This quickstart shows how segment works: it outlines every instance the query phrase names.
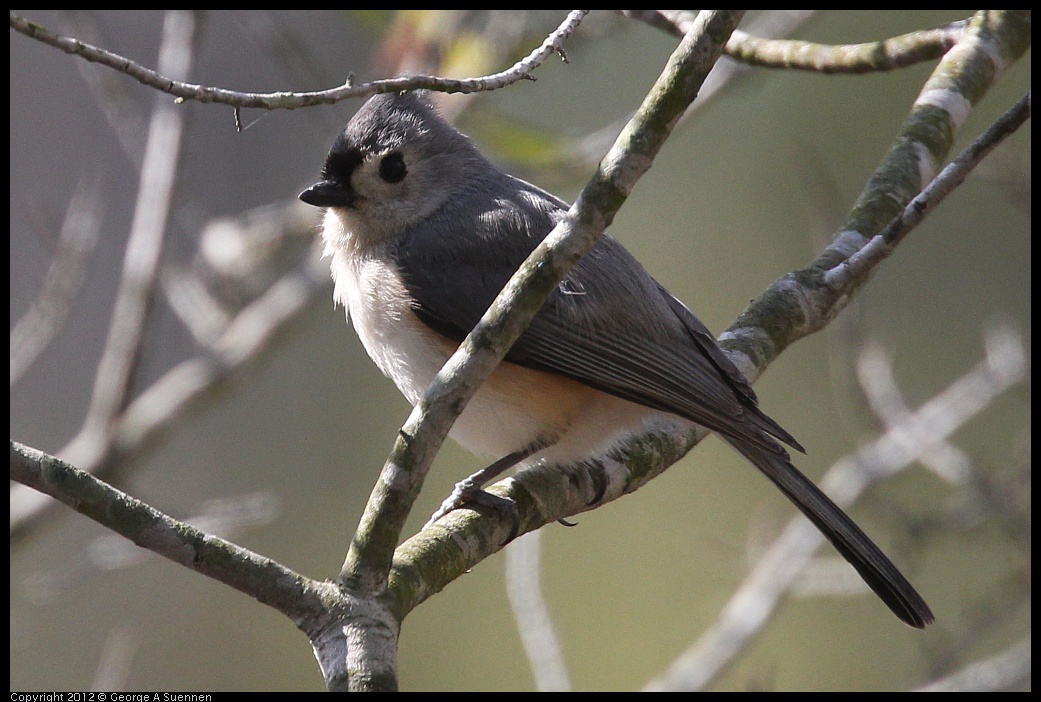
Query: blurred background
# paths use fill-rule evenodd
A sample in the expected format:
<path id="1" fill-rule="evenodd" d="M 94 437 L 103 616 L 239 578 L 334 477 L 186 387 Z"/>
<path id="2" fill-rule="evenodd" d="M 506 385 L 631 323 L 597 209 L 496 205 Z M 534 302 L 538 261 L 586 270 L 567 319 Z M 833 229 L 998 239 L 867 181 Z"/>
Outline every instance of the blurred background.
<path id="1" fill-rule="evenodd" d="M 887 73 L 845 76 L 752 68 L 707 101 L 674 134 L 622 209 L 611 231 L 718 335 L 774 279 L 809 262 L 829 240 L 886 151 L 935 61 Z M 367 358 L 322 274 L 290 321 L 243 368 L 105 477 L 129 494 L 313 577 L 335 577 L 378 471 L 410 407 Z M 1030 393 L 1022 383 L 963 426 L 952 439 L 971 462 L 971 478 L 953 484 L 918 466 L 871 491 L 851 512 L 930 601 L 938 622 L 923 633 L 901 625 L 871 593 L 787 598 L 755 642 L 712 686 L 718 690 L 908 689 L 1008 648 L 1030 631 Z M 322 678 L 306 638 L 285 618 L 240 593 L 140 550 L 65 507 L 19 522 L 11 540 L 11 690 L 322 690 Z M 855 381 L 855 360 L 867 342 L 883 345 L 907 405 L 916 409 L 981 362 L 987 329 L 1004 322 L 1030 341 L 1030 125 L 1007 141 L 899 247 L 836 323 L 788 349 L 756 385 L 763 407 L 809 449 L 796 463 L 812 478 L 880 432 Z M 81 429 L 109 327 L 138 187 L 137 170 L 155 90 L 11 32 L 11 325 L 28 314 L 54 260 L 68 203 L 83 196 L 97 219 L 96 242 L 85 248 L 66 317 L 47 345 L 16 374 L 12 333 L 11 438 L 50 453 L 62 452 Z M 636 690 L 660 673 L 714 621 L 748 566 L 794 513 L 787 500 L 717 439 L 711 439 L 639 492 L 577 518 L 578 528 L 543 528 L 543 585 L 576 690 Z M 190 102 L 172 219 L 163 253 L 162 280 L 130 391 L 134 399 L 221 332 L 204 322 L 210 299 L 239 310 L 289 270 L 307 279 L 318 213 L 293 206 L 296 194 L 317 177 L 330 143 L 362 101 L 290 111 L 243 110 L 240 134 L 231 108 Z M 205 12 L 190 82 L 245 91 L 316 90 L 413 70 L 462 77 L 500 71 L 537 46 L 566 13 L 314 12 Z M 443 108 L 500 166 L 571 200 L 657 77 L 678 40 L 647 24 L 602 11 L 592 13 L 565 46 L 569 64 L 552 57 L 528 80 L 493 93 L 444 97 Z M 529 690 L 534 685 L 507 607 L 500 553 L 421 606 L 404 623 L 399 657 L 404 690 Z M 73 14 L 15 10 L 20 16 L 155 67 L 164 14 L 156 11 Z M 825 43 L 868 42 L 965 18 L 972 11 L 823 12 L 803 19 L 788 36 Z M 970 115 L 955 146 L 958 152 L 1031 88 L 1029 59 L 1014 64 Z M 482 464 L 449 441 L 438 458 L 406 533 L 413 534 L 460 479 Z M 248 215 L 281 235 L 254 239 L 213 225 L 223 217 L 240 227 Z"/>

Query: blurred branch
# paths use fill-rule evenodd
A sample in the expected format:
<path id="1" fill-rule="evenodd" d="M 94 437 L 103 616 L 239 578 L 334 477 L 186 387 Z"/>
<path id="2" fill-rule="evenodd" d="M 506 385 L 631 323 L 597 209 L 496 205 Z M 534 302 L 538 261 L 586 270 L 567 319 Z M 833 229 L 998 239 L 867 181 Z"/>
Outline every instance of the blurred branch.
<path id="1" fill-rule="evenodd" d="M 220 335 L 197 356 L 183 361 L 165 374 L 133 400 L 113 422 L 106 442 L 96 441 L 83 452 L 80 467 L 92 474 L 126 461 L 152 445 L 180 419 L 216 393 L 270 347 L 274 338 L 307 307 L 319 291 L 327 289 L 330 283 L 327 264 L 321 262 L 317 243 L 300 269 L 288 272 L 262 295 L 234 316 Z M 311 224 L 310 214 L 305 206 L 295 202 L 280 210 L 264 208 L 264 217 L 242 216 L 243 227 L 250 223 L 265 230 L 275 227 L 288 231 L 309 231 Z M 50 501 L 33 491 L 12 489 L 10 508 L 10 527 L 13 533 L 24 528 Z"/>
<path id="2" fill-rule="evenodd" d="M 931 432 L 901 432 L 899 428 L 912 426 L 912 413 L 905 401 L 894 376 L 891 360 L 883 347 L 876 343 L 870 343 L 861 350 L 857 365 L 857 375 L 862 392 L 875 416 L 888 431 L 903 437 L 908 445 L 918 448 L 918 461 L 948 483 L 963 484 L 970 479 L 971 461 L 962 450 Z"/>
<path id="3" fill-rule="evenodd" d="M 516 625 L 534 677 L 537 691 L 542 692 L 565 692 L 572 690 L 560 640 L 554 628 L 548 605 L 543 595 L 540 579 L 542 571 L 541 560 L 541 530 L 535 530 L 517 538 L 505 548 L 505 579 L 508 597 Z"/>
<path id="4" fill-rule="evenodd" d="M 107 345 L 96 376 L 91 408 L 79 434 L 58 454 L 93 474 L 126 464 L 127 460 L 138 455 L 191 409 L 215 393 L 269 345 L 273 336 L 305 308 L 317 292 L 329 286 L 328 270 L 317 264 L 320 254 L 316 249 L 303 269 L 289 271 L 258 300 L 237 312 L 225 312 L 215 321 L 212 313 L 203 329 L 201 311 L 215 308 L 198 306 L 182 318 L 201 344 L 203 353 L 176 366 L 132 401 L 129 395 L 130 382 L 139 353 L 159 274 L 159 263 L 175 174 L 183 111 L 164 101 L 156 107 L 141 175 L 141 187 L 125 258 L 123 277 L 110 328 Z M 201 291 L 214 276 L 248 293 L 245 276 L 254 275 L 289 241 L 311 233 L 312 214 L 295 201 L 287 206 L 260 208 L 235 220 L 227 219 L 211 223 L 200 236 L 200 261 L 191 271 L 165 275 L 164 281 L 172 309 L 184 311 L 182 290 Z M 40 493 L 13 485 L 10 496 L 10 528 L 13 534 L 24 529 L 53 502 Z M 165 41 L 159 61 L 179 75 L 188 70 L 190 36 Z M 22 324 L 12 332 L 12 371 L 28 362 L 19 353 Z M 124 137 L 119 139 L 132 163 L 138 162 Z M 227 248 L 234 248 L 234 260 L 229 268 Z M 110 115 L 110 122 L 121 123 L 119 115 Z M 76 276 L 64 276 L 67 284 Z M 75 198 L 69 212 L 78 206 Z"/>
<path id="5" fill-rule="evenodd" d="M 110 631 L 106 637 L 93 679 L 89 689 L 93 692 L 109 692 L 117 690 L 126 690 L 133 667 L 133 659 L 141 647 L 140 634 L 129 624 L 121 624 Z"/>
<path id="6" fill-rule="evenodd" d="M 56 251 L 37 297 L 30 305 L 28 310 L 13 326 L 10 333 L 10 385 L 14 385 L 51 341 L 67 319 L 72 303 L 84 280 L 88 266 L 87 261 L 97 242 L 104 207 L 101 202 L 99 180 L 81 180 L 69 203 L 59 236 Z"/>
<path id="7" fill-rule="evenodd" d="M 134 166 L 135 172 L 141 173 L 143 155 L 146 150 L 145 136 L 148 128 L 145 108 L 135 96 L 133 86 L 115 73 L 99 65 L 84 61 L 73 61 L 96 104 L 115 136 L 129 162 Z M 76 33 L 92 43 L 99 43 L 100 33 L 94 12 L 85 10 L 64 10 L 60 22 L 63 29 Z"/>
<path id="8" fill-rule="evenodd" d="M 159 101 L 156 105 L 151 122 L 141 174 L 139 192 L 124 261 L 123 273 L 104 352 L 98 366 L 91 402 L 81 431 L 64 451 L 70 460 L 79 463 L 84 455 L 97 451 L 95 444 L 107 441 L 111 424 L 127 402 L 131 378 L 139 358 L 146 324 L 155 287 L 180 152 L 184 113 L 168 103 Z M 195 47 L 195 19 L 190 12 L 171 11 L 166 15 L 158 65 L 173 75 L 182 76 L 189 72 Z"/>
<path id="9" fill-rule="evenodd" d="M 928 454 L 932 447 L 946 442 L 953 433 L 988 406 L 1001 394 L 1023 381 L 1027 372 L 1026 356 L 1019 335 L 1008 329 L 998 328 L 987 334 L 985 359 L 967 374 L 873 442 L 834 464 L 821 481 L 822 488 L 841 507 L 848 508 L 874 483 L 890 478 Z M 710 685 L 763 628 L 784 596 L 795 588 L 798 578 L 825 539 L 804 517 L 793 520 L 753 566 L 716 621 L 687 652 L 681 654 L 665 673 L 647 686 L 649 690 L 702 690 Z"/>
<path id="10" fill-rule="evenodd" d="M 465 79 L 452 79 L 433 76 L 412 76 L 378 80 L 354 85 L 352 73 L 342 86 L 324 91 L 302 92 L 248 93 L 187 83 L 177 79 L 180 75 L 173 73 L 171 78 L 161 64 L 155 72 L 127 58 L 69 37 L 61 36 L 12 13 L 9 24 L 15 31 L 66 52 L 124 73 L 145 85 L 175 96 L 178 102 L 187 100 L 228 105 L 238 108 L 293 109 L 324 104 L 334 104 L 347 98 L 368 96 L 376 93 L 399 92 L 424 88 L 438 91 L 466 93 L 498 89 L 521 80 L 534 80 L 533 72 L 554 52 L 564 58 L 562 45 L 589 11 L 573 10 L 555 31 L 550 34 L 537 49 L 505 71 L 485 76 Z"/>
<path id="11" fill-rule="evenodd" d="M 929 684 L 916 689 L 917 692 L 982 692 L 1015 691 L 1025 684 L 1029 689 L 1029 681 L 1032 676 L 1031 652 L 1032 642 L 1029 636 L 1018 641 L 999 654 L 966 666 L 955 673 Z"/>

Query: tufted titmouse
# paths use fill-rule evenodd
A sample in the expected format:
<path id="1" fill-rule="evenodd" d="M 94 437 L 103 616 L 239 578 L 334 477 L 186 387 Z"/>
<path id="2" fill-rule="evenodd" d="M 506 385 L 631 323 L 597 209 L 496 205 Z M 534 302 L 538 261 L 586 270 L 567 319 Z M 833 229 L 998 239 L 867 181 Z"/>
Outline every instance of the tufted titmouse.
<path id="1" fill-rule="evenodd" d="M 543 461 L 565 465 L 598 455 L 635 434 L 663 412 L 711 429 L 760 470 L 811 520 L 900 619 L 920 629 L 934 620 L 929 607 L 902 574 L 849 517 L 795 468 L 780 441 L 802 451 L 795 439 L 759 409 L 752 388 L 695 315 L 657 282 L 622 245 L 606 234 L 563 281 L 455 423 L 450 435 L 468 450 L 500 459 L 460 484 L 445 509 L 489 496 L 479 488 L 507 468 Z M 303 202 L 326 209 L 322 234 L 335 283 L 334 298 L 343 303 L 368 354 L 413 405 L 519 266 L 563 216 L 569 205 L 540 188 L 498 170 L 482 156 L 472 141 L 442 119 L 421 92 L 372 96 L 339 134 L 325 162 L 321 180 L 300 194 Z"/>

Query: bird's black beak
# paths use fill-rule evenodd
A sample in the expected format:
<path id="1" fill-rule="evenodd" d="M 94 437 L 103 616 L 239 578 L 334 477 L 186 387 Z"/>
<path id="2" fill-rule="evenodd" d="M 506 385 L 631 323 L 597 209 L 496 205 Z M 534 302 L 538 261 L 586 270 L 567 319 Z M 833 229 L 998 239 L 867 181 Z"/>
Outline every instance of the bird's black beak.
<path id="1" fill-rule="evenodd" d="M 317 207 L 352 207 L 359 198 L 357 194 L 350 190 L 346 189 L 340 184 L 330 180 L 322 180 L 309 187 L 299 194 L 299 199 L 305 203 Z"/>

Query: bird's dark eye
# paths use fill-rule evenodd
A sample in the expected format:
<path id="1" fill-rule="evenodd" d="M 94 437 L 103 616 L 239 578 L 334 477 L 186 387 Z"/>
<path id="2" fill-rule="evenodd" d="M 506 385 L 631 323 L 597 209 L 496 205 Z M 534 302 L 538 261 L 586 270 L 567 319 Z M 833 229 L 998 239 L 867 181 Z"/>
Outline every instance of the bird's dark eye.
<path id="1" fill-rule="evenodd" d="M 379 174 L 382 179 L 389 183 L 397 183 L 403 180 L 407 172 L 407 169 L 402 156 L 400 153 L 394 152 L 382 158 L 379 167 Z"/>

